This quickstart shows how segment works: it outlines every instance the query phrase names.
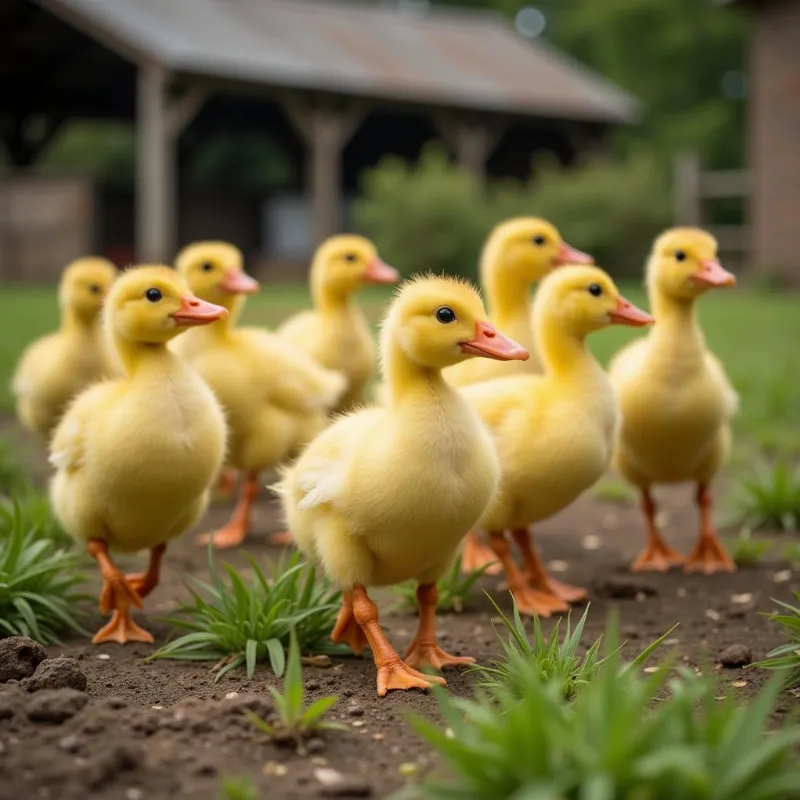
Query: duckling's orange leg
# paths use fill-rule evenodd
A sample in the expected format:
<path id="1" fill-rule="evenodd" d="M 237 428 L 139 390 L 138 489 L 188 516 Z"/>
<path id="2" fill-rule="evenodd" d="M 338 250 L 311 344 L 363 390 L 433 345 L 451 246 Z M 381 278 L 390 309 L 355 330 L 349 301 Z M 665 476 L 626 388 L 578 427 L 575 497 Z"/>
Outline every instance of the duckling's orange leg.
<path id="1" fill-rule="evenodd" d="M 475 659 L 471 657 L 458 657 L 450 655 L 439 647 L 436 639 L 435 624 L 435 617 L 438 598 L 438 589 L 435 583 L 419 585 L 416 593 L 419 610 L 419 625 L 418 630 L 405 655 L 405 663 L 412 667 L 431 666 L 438 670 L 446 666 L 475 664 Z"/>
<path id="2" fill-rule="evenodd" d="M 463 573 L 468 574 L 487 565 L 486 574 L 493 575 L 499 574 L 502 570 L 502 565 L 498 562 L 497 557 L 492 549 L 486 545 L 480 536 L 474 532 L 470 532 L 466 536 L 461 557 L 461 569 Z"/>
<path id="3" fill-rule="evenodd" d="M 364 587 L 357 584 L 352 591 L 353 610 L 356 621 L 361 627 L 371 648 L 377 670 L 377 691 L 379 696 L 385 696 L 388 691 L 417 688 L 428 689 L 434 684 L 445 685 L 446 681 L 441 677 L 424 675 L 406 664 L 387 640 L 380 626 L 377 608 L 370 599 Z"/>
<path id="4" fill-rule="evenodd" d="M 528 529 L 522 528 L 511 531 L 512 535 L 523 558 L 528 583 L 534 588 L 546 594 L 551 595 L 568 603 L 577 603 L 588 597 L 586 589 L 558 581 L 550 576 L 532 541 L 532 537 Z"/>
<path id="5" fill-rule="evenodd" d="M 238 476 L 237 472 L 234 468 L 226 466 L 222 469 L 218 478 L 216 489 L 217 494 L 224 498 L 228 498 L 232 496 L 236 488 Z"/>
<path id="6" fill-rule="evenodd" d="M 195 541 L 200 545 L 207 545 L 210 540 L 215 548 L 220 549 L 234 547 L 242 543 L 246 537 L 248 531 L 252 505 L 259 492 L 258 479 L 258 472 L 250 471 L 242 487 L 240 499 L 228 523 L 219 530 L 199 535 Z"/>
<path id="7" fill-rule="evenodd" d="M 671 567 L 684 563 L 684 557 L 665 543 L 655 523 L 656 508 L 655 503 L 649 491 L 645 488 L 642 492 L 642 509 L 645 516 L 648 540 L 647 545 L 637 557 L 632 566 L 634 572 L 645 571 L 667 572 Z"/>
<path id="8" fill-rule="evenodd" d="M 366 635 L 354 617 L 352 592 L 344 591 L 342 605 L 330 638 L 335 642 L 344 642 L 351 648 L 356 655 L 360 655 L 364 648 L 368 643 Z"/>
<path id="9" fill-rule="evenodd" d="M 294 539 L 288 531 L 282 531 L 271 535 L 269 540 L 272 545 L 279 546 L 285 546 L 294 544 Z"/>
<path id="10" fill-rule="evenodd" d="M 150 560 L 147 571 L 142 573 L 127 575 L 126 579 L 130 585 L 141 599 L 147 597 L 157 586 L 160 580 L 160 572 L 162 560 L 167 548 L 166 544 L 163 543 L 151 549 L 150 554 Z"/>
<path id="11" fill-rule="evenodd" d="M 695 545 L 685 564 L 685 572 L 701 571 L 708 575 L 718 571 L 732 572 L 736 570 L 735 564 L 720 541 L 714 528 L 712 517 L 712 501 L 710 492 L 706 484 L 702 483 L 697 486 L 696 500 L 700 509 L 701 519 L 701 530 Z"/>
<path id="12" fill-rule="evenodd" d="M 95 634 L 92 641 L 95 645 L 109 640 L 124 644 L 131 641 L 153 643 L 153 636 L 134 622 L 130 615 L 130 607 L 142 608 L 141 598 L 125 577 L 108 556 L 108 545 L 104 540 L 92 539 L 88 542 L 88 552 L 98 563 L 103 579 L 103 586 L 99 600 L 100 609 L 104 614 L 113 611 L 111 620 Z"/>
<path id="13" fill-rule="evenodd" d="M 530 615 L 535 614 L 541 617 L 548 617 L 553 613 L 566 611 L 570 608 L 567 603 L 554 595 L 543 592 L 531 587 L 511 556 L 509 543 L 506 538 L 504 533 L 495 531 L 490 534 L 490 543 L 505 572 L 509 589 L 513 596 L 518 609 L 521 613 Z"/>

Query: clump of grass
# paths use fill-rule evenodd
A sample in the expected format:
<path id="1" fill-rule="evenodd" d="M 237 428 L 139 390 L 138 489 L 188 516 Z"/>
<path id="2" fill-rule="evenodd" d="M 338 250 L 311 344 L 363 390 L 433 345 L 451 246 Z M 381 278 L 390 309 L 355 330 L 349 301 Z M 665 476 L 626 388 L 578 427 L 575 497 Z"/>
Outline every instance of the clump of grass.
<path id="1" fill-rule="evenodd" d="M 787 543 L 781 548 L 780 555 L 780 560 L 791 566 L 800 564 L 800 542 L 793 541 Z"/>
<path id="2" fill-rule="evenodd" d="M 730 554 L 737 567 L 744 568 L 756 566 L 770 550 L 772 546 L 770 540 L 754 538 L 748 529 L 743 529 L 736 538 L 728 538 L 726 543 Z"/>
<path id="3" fill-rule="evenodd" d="M 18 503 L 0 505 L 0 637 L 18 635 L 27 636 L 45 644 L 59 643 L 59 634 L 66 632 L 87 633 L 80 625 L 78 606 L 87 597 L 75 588 L 85 579 L 78 569 L 77 556 L 61 548 L 52 540 L 41 537 L 37 529 L 29 527 Z"/>
<path id="4" fill-rule="evenodd" d="M 479 674 L 479 685 L 491 694 L 501 689 L 521 693 L 524 687 L 525 676 L 530 669 L 534 668 L 541 679 L 561 687 L 562 696 L 568 700 L 573 698 L 580 688 L 588 684 L 613 654 L 601 656 L 602 636 L 593 642 L 582 657 L 577 654 L 589 610 L 588 606 L 575 627 L 571 629 L 570 614 L 566 619 L 566 629 L 563 639 L 559 639 L 560 618 L 557 622 L 549 638 L 544 636 L 539 618 L 534 615 L 532 622 L 532 635 L 530 639 L 515 602 L 513 606 L 513 621 L 505 616 L 494 601 L 490 598 L 502 621 L 502 630 L 507 633 L 507 638 L 503 638 L 500 631 L 495 630 L 503 651 L 503 659 L 487 667 L 479 666 L 474 668 Z M 660 645 L 671 630 L 645 649 L 630 665 L 637 666 L 644 662 Z"/>
<path id="5" fill-rule="evenodd" d="M 228 777 L 222 779 L 220 795 L 220 800 L 257 800 L 258 796 L 257 789 L 251 778 L 246 777 Z"/>
<path id="6" fill-rule="evenodd" d="M 751 667 L 759 667 L 767 669 L 784 671 L 784 685 L 787 689 L 800 683 L 800 608 L 781 601 L 775 601 L 784 611 L 769 615 L 769 619 L 779 624 L 783 629 L 784 635 L 788 638 L 788 642 L 774 649 L 768 653 L 766 659 L 752 664 Z M 800 592 L 795 592 L 796 599 L 800 602 Z"/>
<path id="7" fill-rule="evenodd" d="M 306 707 L 304 701 L 305 694 L 300 661 L 300 654 L 296 636 L 292 632 L 282 694 L 276 687 L 268 687 L 276 704 L 277 718 L 274 722 L 267 722 L 251 711 L 247 710 L 246 715 L 255 726 L 277 742 L 284 743 L 292 743 L 302 752 L 302 740 L 322 730 L 346 730 L 345 726 L 339 723 L 323 720 L 324 716 L 338 700 L 338 696 L 325 696 Z"/>
<path id="8" fill-rule="evenodd" d="M 620 480 L 612 478 L 607 478 L 599 481 L 592 489 L 592 493 L 597 499 L 608 502 L 624 505 L 632 505 L 636 500 L 636 492 L 632 487 Z"/>
<path id="9" fill-rule="evenodd" d="M 437 611 L 453 611 L 459 614 L 463 611 L 477 582 L 491 565 L 489 564 L 465 574 L 461 572 L 460 558 L 456 558 L 448 571 L 437 583 L 438 592 Z M 408 608 L 417 608 L 416 584 L 412 582 L 407 582 L 394 587 L 394 591 L 401 599 L 402 605 Z"/>
<path id="10" fill-rule="evenodd" d="M 159 649 L 150 658 L 216 662 L 216 681 L 239 666 L 245 666 L 248 677 L 252 677 L 257 663 L 267 662 L 277 677 L 283 675 L 290 635 L 294 631 L 302 651 L 310 653 L 347 652 L 344 648 L 330 643 L 329 638 L 341 601 L 340 592 L 311 567 L 301 562 L 296 552 L 286 565 L 268 563 L 268 576 L 249 555 L 252 576 L 247 580 L 231 565 L 225 564 L 226 582 L 215 565 L 213 548 L 209 546 L 210 583 L 190 576 L 188 588 L 194 602 L 185 604 L 167 622 L 189 632 Z"/>
<path id="11" fill-rule="evenodd" d="M 29 488 L 29 481 L 27 473 L 23 468 L 17 455 L 13 442 L 8 437 L 0 437 L 0 494 L 13 496 Z"/>
<path id="12" fill-rule="evenodd" d="M 800 527 L 800 469 L 791 469 L 785 461 L 780 461 L 771 467 L 763 465 L 756 468 L 754 476 L 744 481 L 734 502 L 735 517 L 738 523 L 751 530 L 766 529 L 797 531 Z"/>
<path id="13" fill-rule="evenodd" d="M 646 798 L 650 800 L 787 800 L 800 797 L 800 767 L 793 750 L 800 741 L 800 726 L 793 724 L 772 732 L 768 721 L 781 686 L 773 680 L 749 707 L 718 699 L 714 681 L 685 668 L 669 678 L 670 672 L 663 669 L 646 676 L 622 665 L 614 631 L 608 630 L 611 654 L 593 679 L 567 703 L 561 682 L 543 677 L 533 662 L 519 673 L 519 687 L 499 686 L 490 694 L 481 691 L 474 699 L 455 698 L 437 689 L 436 696 L 448 727 L 414 716 L 412 726 L 444 760 L 453 776 L 449 781 L 427 781 L 405 790 L 403 795 L 426 800 L 518 800 Z M 666 694 L 655 706 L 654 696 Z"/>

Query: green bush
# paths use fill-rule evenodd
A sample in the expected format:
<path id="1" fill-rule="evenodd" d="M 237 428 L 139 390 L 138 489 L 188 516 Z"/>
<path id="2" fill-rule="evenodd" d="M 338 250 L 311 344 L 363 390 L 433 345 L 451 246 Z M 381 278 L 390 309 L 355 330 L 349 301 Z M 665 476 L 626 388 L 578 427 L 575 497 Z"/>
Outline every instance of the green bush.
<path id="1" fill-rule="evenodd" d="M 636 156 L 624 162 L 598 161 L 565 169 L 543 158 L 534 165 L 534 177 L 530 182 L 496 181 L 484 186 L 470 174 L 451 163 L 439 145 L 428 145 L 417 164 L 410 165 L 392 156 L 364 175 L 362 196 L 353 209 L 356 226 L 375 241 L 384 257 L 405 273 L 431 270 L 475 277 L 482 244 L 494 224 L 513 216 L 534 215 L 545 217 L 557 225 L 568 242 L 593 254 L 598 263 L 615 275 L 641 275 L 644 261 L 653 238 L 671 222 L 671 202 L 668 176 L 650 157 Z"/>

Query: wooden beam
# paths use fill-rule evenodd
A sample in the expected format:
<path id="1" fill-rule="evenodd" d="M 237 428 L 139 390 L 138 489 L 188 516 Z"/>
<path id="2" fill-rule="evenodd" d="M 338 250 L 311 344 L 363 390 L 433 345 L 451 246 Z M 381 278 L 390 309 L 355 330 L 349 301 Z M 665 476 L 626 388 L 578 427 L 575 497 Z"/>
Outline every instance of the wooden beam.
<path id="1" fill-rule="evenodd" d="M 167 121 L 170 135 L 177 140 L 181 134 L 195 118 L 202 108 L 208 98 L 209 94 L 205 88 L 198 86 L 191 86 L 182 95 L 172 100 L 169 104 Z"/>
<path id="2" fill-rule="evenodd" d="M 505 127 L 503 123 L 498 121 L 492 124 L 474 121 L 446 112 L 433 113 L 433 120 L 447 146 L 453 153 L 458 164 L 479 177 L 484 177 L 487 160 L 499 142 Z"/>
<path id="3" fill-rule="evenodd" d="M 673 170 L 674 178 L 673 192 L 675 223 L 679 225 L 697 226 L 702 224 L 701 175 L 700 163 L 697 154 L 692 152 L 686 152 L 675 157 Z"/>

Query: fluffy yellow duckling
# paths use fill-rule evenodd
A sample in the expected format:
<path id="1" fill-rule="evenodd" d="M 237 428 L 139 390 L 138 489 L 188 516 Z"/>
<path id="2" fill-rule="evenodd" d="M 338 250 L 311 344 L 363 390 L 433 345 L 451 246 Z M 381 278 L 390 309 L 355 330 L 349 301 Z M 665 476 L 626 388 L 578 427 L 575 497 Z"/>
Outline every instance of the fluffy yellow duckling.
<path id="1" fill-rule="evenodd" d="M 187 530 L 201 517 L 207 503 L 209 487 L 223 462 L 226 436 L 224 414 L 209 388 L 194 370 L 167 348 L 167 342 L 190 326 L 209 324 L 227 314 L 225 309 L 192 297 L 184 281 L 168 267 L 142 266 L 122 274 L 110 291 L 104 313 L 106 331 L 125 371 L 124 378 L 96 384 L 81 393 L 68 409 L 52 437 L 50 461 L 57 471 L 51 485 L 51 498 L 58 520 L 75 539 L 85 541 L 104 578 L 100 604 L 103 613 L 113 612 L 112 620 L 95 635 L 93 642 L 153 641 L 152 636 L 131 619 L 130 607 L 141 607 L 143 598 L 155 588 L 167 543 Z M 109 557 L 109 549 L 132 552 L 150 548 L 150 564 L 145 574 L 124 576 Z"/>
<path id="2" fill-rule="evenodd" d="M 314 309 L 301 312 L 289 318 L 278 329 L 279 334 L 308 354 L 324 367 L 340 372 L 346 377 L 348 385 L 335 410 L 348 411 L 364 402 L 366 389 L 371 379 L 375 364 L 375 349 L 369 325 L 362 311 L 353 301 L 353 295 L 367 283 L 396 283 L 399 274 L 381 260 L 374 245 L 362 236 L 340 235 L 329 239 L 316 250 L 310 273 L 310 280 Z"/>
<path id="3" fill-rule="evenodd" d="M 545 220 L 535 217 L 512 218 L 496 226 L 488 237 L 481 256 L 480 267 L 481 282 L 491 320 L 503 331 L 529 350 L 531 358 L 525 362 L 509 362 L 505 363 L 475 360 L 452 367 L 444 373 L 451 385 L 462 386 L 494 378 L 516 374 L 541 373 L 543 368 L 535 343 L 531 317 L 531 287 L 538 283 L 555 268 L 567 264 L 592 264 L 594 259 L 564 242 L 557 228 Z"/>
<path id="4" fill-rule="evenodd" d="M 501 488 L 480 520 L 480 527 L 489 533 L 493 553 L 485 558 L 500 561 L 520 611 L 547 616 L 586 596 L 585 591 L 551 579 L 532 544 L 529 527 L 564 509 L 602 476 L 610 462 L 617 419 L 617 405 L 609 378 L 586 346 L 586 336 L 614 324 L 641 326 L 651 323 L 653 318 L 624 299 L 609 276 L 598 267 L 566 266 L 544 279 L 535 301 L 536 338 L 545 367 L 543 376 L 515 376 L 466 387 L 461 391 L 494 436 L 502 467 Z M 524 559 L 525 574 L 521 573 L 510 554 L 505 532 L 510 531 Z"/>
<path id="5" fill-rule="evenodd" d="M 680 228 L 666 231 L 655 242 L 647 266 L 647 284 L 652 308 L 657 324 L 647 338 L 632 343 L 619 352 L 609 367 L 611 379 L 619 396 L 622 422 L 614 466 L 641 491 L 649 543 L 635 561 L 632 569 L 665 571 L 685 560 L 664 542 L 655 524 L 656 507 L 650 492 L 653 484 L 691 481 L 697 485 L 696 499 L 701 514 L 701 528 L 697 543 L 685 564 L 686 571 L 735 570 L 735 566 L 716 535 L 712 521 L 710 483 L 729 455 L 731 437 L 730 422 L 738 407 L 738 397 L 727 378 L 720 362 L 708 351 L 695 312 L 695 301 L 709 289 L 734 285 L 735 277 L 718 263 L 716 239 L 700 229 Z"/>
<path id="6" fill-rule="evenodd" d="M 241 253 L 234 246 L 221 242 L 201 242 L 185 247 L 177 257 L 176 267 L 198 297 L 226 308 L 230 313 L 214 324 L 192 332 L 175 343 L 175 348 L 199 373 L 212 389 L 224 408 L 230 432 L 228 464 L 246 473 L 239 501 L 228 523 L 221 530 L 198 537 L 201 545 L 212 539 L 216 548 L 239 545 L 247 536 L 252 505 L 259 491 L 258 474 L 296 455 L 302 445 L 316 435 L 327 424 L 328 414 L 346 388 L 341 374 L 322 368 L 311 358 L 280 337 L 263 329 L 235 327 L 247 294 L 258 291 L 259 283 L 242 271 Z"/>
<path id="7" fill-rule="evenodd" d="M 426 664 L 439 668 L 472 660 L 450 656 L 437 646 L 435 631 L 436 581 L 448 568 L 464 535 L 477 520 L 495 492 L 499 475 L 497 456 L 489 436 L 472 409 L 442 377 L 441 369 L 473 356 L 501 359 L 526 359 L 526 350 L 497 331 L 488 321 L 479 296 L 470 286 L 451 278 L 423 278 L 404 284 L 391 306 L 382 329 L 382 366 L 391 394 L 388 407 L 359 410 L 341 418 L 314 440 L 278 486 L 291 533 L 302 550 L 321 564 L 325 572 L 344 589 L 344 604 L 331 637 L 336 641 L 346 641 L 358 653 L 368 642 L 376 663 L 378 695 L 393 689 L 424 688 L 443 680 L 421 674 L 414 668 Z M 365 587 L 388 585 L 411 579 L 419 581 L 420 626 L 403 661 L 380 629 L 377 610 Z"/>
<path id="8" fill-rule="evenodd" d="M 23 353 L 14 375 L 12 385 L 19 419 L 27 428 L 48 439 L 71 399 L 90 384 L 111 375 L 112 369 L 100 328 L 100 314 L 105 296 L 116 276 L 116 269 L 112 263 L 100 257 L 86 257 L 74 261 L 65 268 L 59 285 L 59 303 L 61 314 L 61 326 L 57 332 L 41 338 L 29 345 Z"/>

